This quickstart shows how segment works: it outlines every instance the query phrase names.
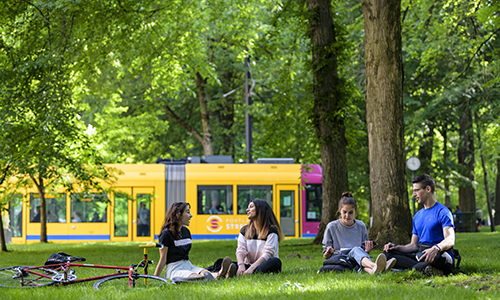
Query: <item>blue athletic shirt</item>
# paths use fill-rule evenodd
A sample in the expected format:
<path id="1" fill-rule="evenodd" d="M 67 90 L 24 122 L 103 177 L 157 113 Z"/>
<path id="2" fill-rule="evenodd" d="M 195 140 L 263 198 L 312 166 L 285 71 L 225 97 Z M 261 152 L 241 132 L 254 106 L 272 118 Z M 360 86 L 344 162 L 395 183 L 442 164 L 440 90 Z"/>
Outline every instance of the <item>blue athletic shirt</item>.
<path id="1" fill-rule="evenodd" d="M 453 217 L 451 211 L 446 207 L 438 202 L 430 208 L 426 209 L 422 209 L 416 213 L 413 219 L 413 234 L 419 236 L 419 243 L 432 246 L 437 244 L 444 240 L 443 228 L 451 225 L 454 229 Z"/>

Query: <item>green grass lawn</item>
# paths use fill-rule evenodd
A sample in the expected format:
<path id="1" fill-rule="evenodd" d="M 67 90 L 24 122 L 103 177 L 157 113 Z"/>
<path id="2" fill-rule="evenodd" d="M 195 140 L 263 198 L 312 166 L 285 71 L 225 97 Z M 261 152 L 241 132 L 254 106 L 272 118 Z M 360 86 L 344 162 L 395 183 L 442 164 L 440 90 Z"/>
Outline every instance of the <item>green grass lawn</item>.
<path id="1" fill-rule="evenodd" d="M 500 299 L 500 234 L 483 231 L 479 233 L 457 233 L 456 247 L 462 255 L 461 273 L 453 276 L 428 278 L 417 272 L 391 272 L 373 276 L 363 273 L 346 272 L 342 273 L 317 273 L 323 262 L 320 246 L 309 245 L 312 239 L 287 239 L 280 245 L 280 257 L 283 262 L 283 272 L 278 275 L 257 275 L 235 278 L 217 282 L 171 285 L 162 290 L 142 291 L 128 290 L 124 292 L 99 291 L 92 289 L 92 282 L 63 287 L 50 287 L 30 289 L 8 289 L 0 288 L 1 299 L 139 299 L 256 299 L 379 299 Z M 0 267 L 15 265 L 42 265 L 51 253 L 62 251 L 73 255 L 87 257 L 87 263 L 126 266 L 141 260 L 143 251 L 137 247 L 141 243 L 100 243 L 8 245 L 10 252 L 0 254 Z M 190 259 L 195 265 L 206 267 L 212 264 L 216 259 L 228 255 L 235 259 L 236 240 L 228 241 L 193 241 Z M 98 274 L 90 269 L 77 268 L 76 275 L 82 277 Z M 157 249 L 151 249 L 149 257 L 156 262 L 159 256 Z M 285 257 L 297 253 L 310 258 Z M 372 250 L 372 257 L 377 255 L 381 252 Z"/>

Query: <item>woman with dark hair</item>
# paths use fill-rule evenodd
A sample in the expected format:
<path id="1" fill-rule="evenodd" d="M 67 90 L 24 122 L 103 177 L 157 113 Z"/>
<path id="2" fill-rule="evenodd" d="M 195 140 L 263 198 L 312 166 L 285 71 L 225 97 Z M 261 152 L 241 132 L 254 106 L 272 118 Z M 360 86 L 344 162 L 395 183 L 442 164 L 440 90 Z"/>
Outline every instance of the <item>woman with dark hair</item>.
<path id="1" fill-rule="evenodd" d="M 189 225 L 191 217 L 189 203 L 179 202 L 172 204 L 166 214 L 159 236 L 159 243 L 164 246 L 160 249 L 160 259 L 154 274 L 156 276 L 160 276 L 166 264 L 165 278 L 182 281 L 181 278 L 201 279 L 204 277 L 208 280 L 216 279 L 222 276 L 224 278 L 231 264 L 231 259 L 228 257 L 224 258 L 221 270 L 216 273 L 211 273 L 205 269 L 193 265 L 189 260 L 189 252 L 191 248 L 191 235 L 189 229 L 185 227 Z"/>
<path id="2" fill-rule="evenodd" d="M 357 204 L 351 193 L 345 192 L 339 202 L 339 207 L 340 219 L 330 222 L 327 226 L 325 230 L 323 242 L 323 248 L 324 258 L 328 259 L 333 255 L 343 254 L 356 261 L 358 265 L 362 267 L 367 273 L 374 274 L 391 269 L 397 261 L 394 259 L 387 261 L 382 253 L 377 257 L 376 261 L 372 262 L 368 253 L 372 250 L 375 245 L 373 241 L 369 241 L 366 226 L 362 221 L 355 219 L 357 211 Z"/>
<path id="3" fill-rule="evenodd" d="M 245 275 L 255 273 L 274 273 L 281 272 L 282 263 L 278 256 L 279 248 L 279 244 L 284 238 L 283 233 L 271 207 L 265 200 L 255 199 L 248 205 L 246 212 L 250 222 L 241 229 L 238 239 L 238 246 L 236 251 L 237 263 L 238 267 L 236 275 Z"/>

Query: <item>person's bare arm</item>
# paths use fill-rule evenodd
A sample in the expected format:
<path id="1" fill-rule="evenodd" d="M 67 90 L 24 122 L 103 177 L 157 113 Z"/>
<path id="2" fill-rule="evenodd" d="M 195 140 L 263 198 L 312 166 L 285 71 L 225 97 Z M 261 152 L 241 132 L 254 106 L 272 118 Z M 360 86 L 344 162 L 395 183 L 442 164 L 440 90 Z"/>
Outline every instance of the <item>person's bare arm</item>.
<path id="1" fill-rule="evenodd" d="M 159 249 L 160 256 L 159 261 L 154 274 L 156 276 L 161 276 L 162 271 L 166 264 L 168 251 L 168 247 L 164 247 L 166 246 L 163 247 Z"/>
<path id="2" fill-rule="evenodd" d="M 419 239 L 418 236 L 413 234 L 412 237 L 411 242 L 408 244 L 403 246 L 399 245 L 396 245 L 390 242 L 385 245 L 384 246 L 384 251 L 388 252 L 393 251 L 397 251 L 405 253 L 413 253 L 418 251 L 418 243 Z"/>
<path id="3" fill-rule="evenodd" d="M 431 263 L 434 259 L 438 252 L 444 251 L 449 249 L 454 246 L 455 240 L 455 234 L 454 230 L 452 226 L 448 226 L 443 228 L 443 230 L 444 240 L 430 248 L 426 249 L 423 251 L 424 255 L 423 254 L 419 261 L 424 261 L 427 263 Z"/>

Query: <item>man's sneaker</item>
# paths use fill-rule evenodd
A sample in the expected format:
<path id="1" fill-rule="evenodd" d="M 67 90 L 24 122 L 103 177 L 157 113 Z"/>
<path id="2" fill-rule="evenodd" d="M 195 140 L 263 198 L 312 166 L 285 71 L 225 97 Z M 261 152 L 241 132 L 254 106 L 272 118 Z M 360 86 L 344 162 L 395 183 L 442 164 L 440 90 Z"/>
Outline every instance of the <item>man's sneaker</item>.
<path id="1" fill-rule="evenodd" d="M 428 276 L 430 277 L 437 276 L 441 276 L 445 273 L 441 270 L 436 268 L 431 265 L 427 265 L 429 266 L 426 266 L 423 272 Z"/>
<path id="2" fill-rule="evenodd" d="M 390 259 L 386 262 L 385 271 L 389 271 L 393 268 L 397 261 L 396 258 L 392 258 Z"/>

